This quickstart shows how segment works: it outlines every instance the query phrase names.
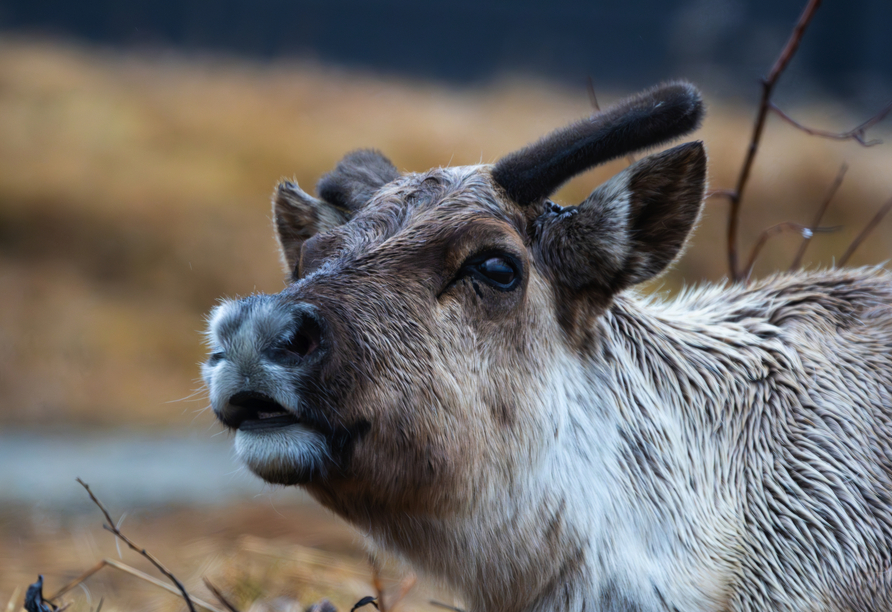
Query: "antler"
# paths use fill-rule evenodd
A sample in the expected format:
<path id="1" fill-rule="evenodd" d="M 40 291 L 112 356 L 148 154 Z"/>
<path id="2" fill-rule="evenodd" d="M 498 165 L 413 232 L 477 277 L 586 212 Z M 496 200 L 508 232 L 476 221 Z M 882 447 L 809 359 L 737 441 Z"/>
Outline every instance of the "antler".
<path id="1" fill-rule="evenodd" d="M 672 82 L 651 89 L 629 98 L 591 117 L 556 131 L 537 142 L 502 158 L 493 167 L 493 178 L 518 205 L 525 206 L 541 201 L 574 176 L 597 165 L 638 150 L 661 144 L 695 130 L 700 124 L 703 114 L 703 106 L 699 91 L 688 82 Z"/>

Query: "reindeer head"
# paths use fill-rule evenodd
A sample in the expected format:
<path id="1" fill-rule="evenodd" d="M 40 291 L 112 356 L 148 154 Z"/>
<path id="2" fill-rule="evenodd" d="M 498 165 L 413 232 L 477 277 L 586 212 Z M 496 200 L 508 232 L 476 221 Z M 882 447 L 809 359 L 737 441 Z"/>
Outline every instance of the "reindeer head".
<path id="1" fill-rule="evenodd" d="M 530 471 L 555 442 L 562 408 L 575 394 L 572 379 L 597 338 L 595 323 L 619 291 L 658 275 L 680 253 L 700 211 L 705 179 L 705 155 L 701 143 L 690 143 L 640 160 L 597 189 L 579 206 L 560 207 L 547 199 L 568 178 L 607 160 L 670 140 L 697 128 L 703 111 L 698 91 L 686 83 L 673 83 L 640 94 L 489 165 L 433 169 L 425 173 L 401 175 L 381 153 L 365 150 L 349 154 L 318 185 L 318 199 L 286 181 L 274 192 L 274 221 L 290 283 L 282 293 L 222 302 L 211 314 L 208 334 L 213 353 L 202 369 L 215 413 L 234 432 L 237 454 L 252 471 L 271 483 L 303 485 L 322 502 L 356 522 L 373 524 L 387 516 L 444 516 L 473 511 Z"/>

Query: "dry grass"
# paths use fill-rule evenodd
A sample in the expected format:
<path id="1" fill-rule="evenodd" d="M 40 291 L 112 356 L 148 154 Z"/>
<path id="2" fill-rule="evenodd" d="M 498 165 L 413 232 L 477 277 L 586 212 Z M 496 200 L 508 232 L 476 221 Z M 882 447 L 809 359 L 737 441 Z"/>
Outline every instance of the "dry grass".
<path id="1" fill-rule="evenodd" d="M 208 508 L 133 513 L 126 517 L 122 530 L 160 559 L 182 581 L 191 595 L 221 607 L 202 581 L 205 576 L 241 611 L 271 612 L 290 599 L 305 606 L 326 597 L 345 612 L 362 597 L 376 594 L 368 559 L 355 534 L 340 521 L 319 508 L 299 505 L 274 509 L 263 503 L 218 509 Z M 26 586 L 36 580 L 38 572 L 45 575 L 44 595 L 48 597 L 103 558 L 119 559 L 112 534 L 102 531 L 100 514 L 69 516 L 37 512 L 0 514 L 0 610 L 19 587 L 19 605 Z M 157 612 L 184 610 L 183 599 L 113 568 L 104 568 L 62 598 L 72 612 L 94 611 L 99 599 L 104 597 L 104 612 L 151 610 Z M 411 591 L 399 609 L 423 612 L 436 609 L 427 603 L 432 596 L 450 603 L 454 601 L 428 584 L 418 584 Z M 145 560 L 121 546 L 123 562 L 148 574 L 163 579 Z M 385 590 L 392 595 L 403 570 L 390 566 L 383 574 Z"/>
<path id="2" fill-rule="evenodd" d="M 428 84 L 400 82 L 299 64 L 259 64 L 221 59 L 119 54 L 65 45 L 6 40 L 0 44 L 0 271 L 5 296 L 0 301 L 0 422 L 11 424 L 188 425 L 204 401 L 176 402 L 196 387 L 203 316 L 219 296 L 278 290 L 283 285 L 268 219 L 268 196 L 280 176 L 294 177 L 308 188 L 347 151 L 360 146 L 380 147 L 402 170 L 419 171 L 432 166 L 489 161 L 590 110 L 585 93 L 536 82 L 502 82 L 485 89 L 456 90 Z M 844 231 L 814 239 L 805 260 L 829 264 L 892 191 L 892 145 L 869 148 L 808 137 L 772 118 L 745 198 L 742 231 L 743 257 L 761 228 L 786 219 L 807 223 L 844 158 L 852 167 L 824 223 L 844 227 Z M 731 187 L 748 141 L 753 109 L 713 102 L 700 137 L 708 146 L 712 187 Z M 725 202 L 710 202 L 692 248 L 663 283 L 666 288 L 724 276 Z M 861 120 L 832 106 L 786 109 L 802 121 L 845 130 Z M 851 263 L 876 263 L 892 257 L 892 223 L 884 222 Z M 799 241 L 787 235 L 769 243 L 755 273 L 789 265 Z M 576 180 L 559 195 L 566 202 L 580 201 L 592 187 L 624 166 L 617 161 Z M 617 96 L 599 91 L 603 104 Z"/>

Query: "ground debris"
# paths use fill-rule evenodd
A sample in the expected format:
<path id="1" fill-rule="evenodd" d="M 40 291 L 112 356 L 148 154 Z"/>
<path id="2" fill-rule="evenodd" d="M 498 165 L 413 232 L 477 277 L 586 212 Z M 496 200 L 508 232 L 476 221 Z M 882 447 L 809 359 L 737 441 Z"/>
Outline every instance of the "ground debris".
<path id="1" fill-rule="evenodd" d="M 51 603 L 44 600 L 43 595 L 43 575 L 39 575 L 37 582 L 33 583 L 28 588 L 25 596 L 24 607 L 27 612 L 56 612 L 59 608 Z"/>

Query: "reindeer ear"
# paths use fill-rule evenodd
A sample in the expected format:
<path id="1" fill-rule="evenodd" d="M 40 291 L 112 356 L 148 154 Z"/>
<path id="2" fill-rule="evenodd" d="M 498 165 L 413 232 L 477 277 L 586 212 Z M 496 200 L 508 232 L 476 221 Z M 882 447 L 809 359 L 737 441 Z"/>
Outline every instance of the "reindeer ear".
<path id="1" fill-rule="evenodd" d="M 353 214 L 367 203 L 378 189 L 387 183 L 399 177 L 399 173 L 389 160 L 379 152 L 372 150 L 358 150 L 346 155 L 331 172 L 323 176 L 317 185 L 317 192 L 321 199 L 314 198 L 300 189 L 295 182 L 284 181 L 278 185 L 273 197 L 273 216 L 282 257 L 286 272 L 293 273 L 299 264 L 303 244 L 317 234 L 325 232 L 348 221 Z"/>
<path id="2" fill-rule="evenodd" d="M 706 157 L 702 143 L 692 142 L 642 159 L 598 188 L 579 207 L 562 209 L 552 204 L 533 222 L 537 253 L 558 282 L 572 292 L 594 287 L 611 295 L 627 287 L 654 277 L 663 271 L 680 253 L 700 213 L 705 187 Z"/>
<path id="3" fill-rule="evenodd" d="M 362 208 L 381 187 L 399 177 L 399 173 L 390 161 L 377 150 L 358 150 L 348 154 L 339 162 L 334 170 L 322 177 L 317 185 L 317 192 L 322 199 L 338 207 L 354 212 Z"/>
<path id="4" fill-rule="evenodd" d="M 277 236 L 281 250 L 281 255 L 286 273 L 293 273 L 296 269 L 304 242 L 319 233 L 327 231 L 348 221 L 350 216 L 348 211 L 313 197 L 301 190 L 295 182 L 283 181 L 278 185 L 273 197 L 273 217 Z"/>

